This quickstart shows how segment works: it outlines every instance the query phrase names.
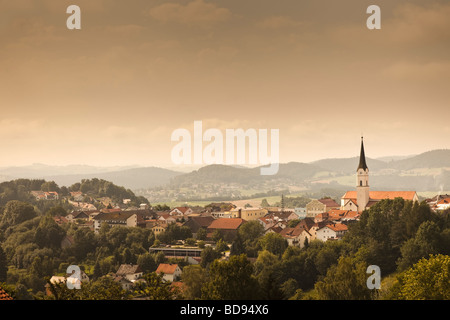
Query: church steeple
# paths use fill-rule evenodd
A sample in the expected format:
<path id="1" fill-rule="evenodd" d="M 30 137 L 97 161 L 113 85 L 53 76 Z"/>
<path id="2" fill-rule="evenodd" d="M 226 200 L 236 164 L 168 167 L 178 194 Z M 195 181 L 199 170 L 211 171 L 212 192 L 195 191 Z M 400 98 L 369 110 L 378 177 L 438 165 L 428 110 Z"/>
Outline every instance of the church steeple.
<path id="1" fill-rule="evenodd" d="M 361 137 L 361 144 L 360 159 L 359 164 L 357 170 L 362 169 L 365 171 L 367 169 L 368 169 L 365 158 L 364 146 L 363 141 L 363 137 Z"/>
<path id="2" fill-rule="evenodd" d="M 357 194 L 357 202 L 358 212 L 362 212 L 366 207 L 370 199 L 369 183 L 369 170 L 366 163 L 364 148 L 363 137 L 361 137 L 361 144 L 360 159 L 357 171 L 357 188 L 356 186 Z"/>

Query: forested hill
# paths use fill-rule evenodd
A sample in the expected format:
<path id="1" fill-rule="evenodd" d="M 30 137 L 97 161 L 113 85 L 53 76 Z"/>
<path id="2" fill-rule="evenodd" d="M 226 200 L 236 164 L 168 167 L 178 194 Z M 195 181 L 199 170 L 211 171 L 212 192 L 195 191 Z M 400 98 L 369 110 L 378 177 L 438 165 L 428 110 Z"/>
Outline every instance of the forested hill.
<path id="1" fill-rule="evenodd" d="M 75 192 L 80 191 L 88 197 L 92 199 L 97 199 L 103 197 L 110 197 L 114 202 L 121 203 L 123 199 L 130 199 L 133 205 L 139 205 L 140 203 L 144 203 L 148 204 L 148 200 L 144 197 L 135 195 L 134 192 L 121 186 L 118 186 L 111 182 L 104 180 L 95 178 L 93 179 L 84 179 L 68 187 L 64 186 L 60 186 L 53 181 L 47 181 L 43 179 L 18 179 L 0 183 L 0 206 L 4 206 L 9 200 L 18 200 L 34 204 L 38 201 L 29 193 L 32 191 L 56 191 L 61 196 L 70 196 L 70 192 Z"/>

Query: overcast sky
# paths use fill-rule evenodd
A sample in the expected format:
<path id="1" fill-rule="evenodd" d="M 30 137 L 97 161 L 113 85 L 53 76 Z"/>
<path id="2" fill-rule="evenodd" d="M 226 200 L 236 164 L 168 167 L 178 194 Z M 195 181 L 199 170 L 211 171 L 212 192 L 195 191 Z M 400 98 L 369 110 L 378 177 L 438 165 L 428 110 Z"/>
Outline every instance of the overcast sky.
<path id="1" fill-rule="evenodd" d="M 127 1 L 89 0 L 0 0 L 0 165 L 24 165 L 38 162 L 50 164 L 129 165 L 129 164 L 171 166 L 171 150 L 176 143 L 170 140 L 171 133 L 178 128 L 193 130 L 193 120 L 202 120 L 204 128 L 280 129 L 280 162 L 306 162 L 322 159 L 358 156 L 361 132 L 365 136 L 366 156 L 373 158 L 390 155 L 406 155 L 450 147 L 449 103 L 450 99 L 450 1 L 316 0 L 132 0 Z M 366 26 L 366 9 L 371 3 L 381 6 L 382 29 L 370 31 Z M 68 30 L 66 9 L 71 3 L 81 7 L 81 30 Z"/>

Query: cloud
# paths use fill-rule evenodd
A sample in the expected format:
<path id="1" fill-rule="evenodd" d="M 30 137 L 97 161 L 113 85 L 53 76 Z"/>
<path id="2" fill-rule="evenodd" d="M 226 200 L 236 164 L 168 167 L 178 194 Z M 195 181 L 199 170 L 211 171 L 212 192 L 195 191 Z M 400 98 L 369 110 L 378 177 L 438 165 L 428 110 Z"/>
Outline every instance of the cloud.
<path id="1" fill-rule="evenodd" d="M 435 80 L 436 81 L 441 81 L 445 79 L 450 79 L 450 61 L 446 61 L 440 62 L 435 61 L 426 63 L 415 63 L 411 62 L 401 61 L 386 68 L 383 73 L 387 76 L 396 80 L 410 80 L 427 82 Z"/>
<path id="2" fill-rule="evenodd" d="M 264 29 L 273 29 L 290 28 L 294 28 L 302 25 L 304 24 L 300 21 L 296 20 L 286 16 L 274 16 L 263 19 L 262 21 L 261 21 L 257 23 L 257 27 Z"/>
<path id="3" fill-rule="evenodd" d="M 206 3 L 202 0 L 195 0 L 185 5 L 172 3 L 166 3 L 149 10 L 148 14 L 155 20 L 166 23 L 175 23 L 193 26 L 198 26 L 202 27 L 209 26 L 229 20 L 232 15 L 228 9 L 219 7 L 215 4 L 210 3 Z"/>

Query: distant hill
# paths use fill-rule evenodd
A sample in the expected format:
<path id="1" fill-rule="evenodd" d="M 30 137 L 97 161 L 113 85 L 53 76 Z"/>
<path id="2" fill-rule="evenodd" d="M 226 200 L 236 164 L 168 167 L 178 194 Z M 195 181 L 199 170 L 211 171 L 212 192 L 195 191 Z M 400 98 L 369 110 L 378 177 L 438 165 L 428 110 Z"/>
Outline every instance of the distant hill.
<path id="1" fill-rule="evenodd" d="M 417 168 L 433 168 L 450 167 L 450 149 L 443 149 L 441 150 L 435 150 L 426 152 L 409 158 L 391 162 L 388 164 L 390 168 L 401 170 L 409 170 Z"/>
<path id="2" fill-rule="evenodd" d="M 343 158 L 325 159 L 316 161 L 311 163 L 316 166 L 320 167 L 328 171 L 332 171 L 337 173 L 346 174 L 355 173 L 359 162 L 359 157 L 355 157 L 351 158 Z M 375 171 L 387 168 L 388 164 L 384 161 L 368 158 L 366 156 L 366 161 L 370 171 Z"/>
<path id="3" fill-rule="evenodd" d="M 132 190 L 155 187 L 167 184 L 172 178 L 182 174 L 182 173 L 166 169 L 154 167 L 143 167 L 117 171 L 101 173 L 91 174 L 62 175 L 50 176 L 45 177 L 46 180 L 53 180 L 59 185 L 69 186 L 84 179 L 89 179 L 96 178 L 110 181 L 117 185 L 123 186 Z"/>
<path id="4" fill-rule="evenodd" d="M 171 183 L 173 185 L 179 185 L 197 183 L 236 183 L 247 184 L 253 182 L 260 182 L 281 179 L 290 180 L 293 182 L 301 182 L 305 179 L 313 177 L 317 173 L 323 171 L 323 169 L 317 166 L 310 164 L 294 162 L 284 164 L 280 164 L 278 173 L 274 175 L 260 175 L 260 167 L 252 168 L 239 167 L 223 165 L 209 165 L 189 173 L 180 175 L 174 178 Z"/>

